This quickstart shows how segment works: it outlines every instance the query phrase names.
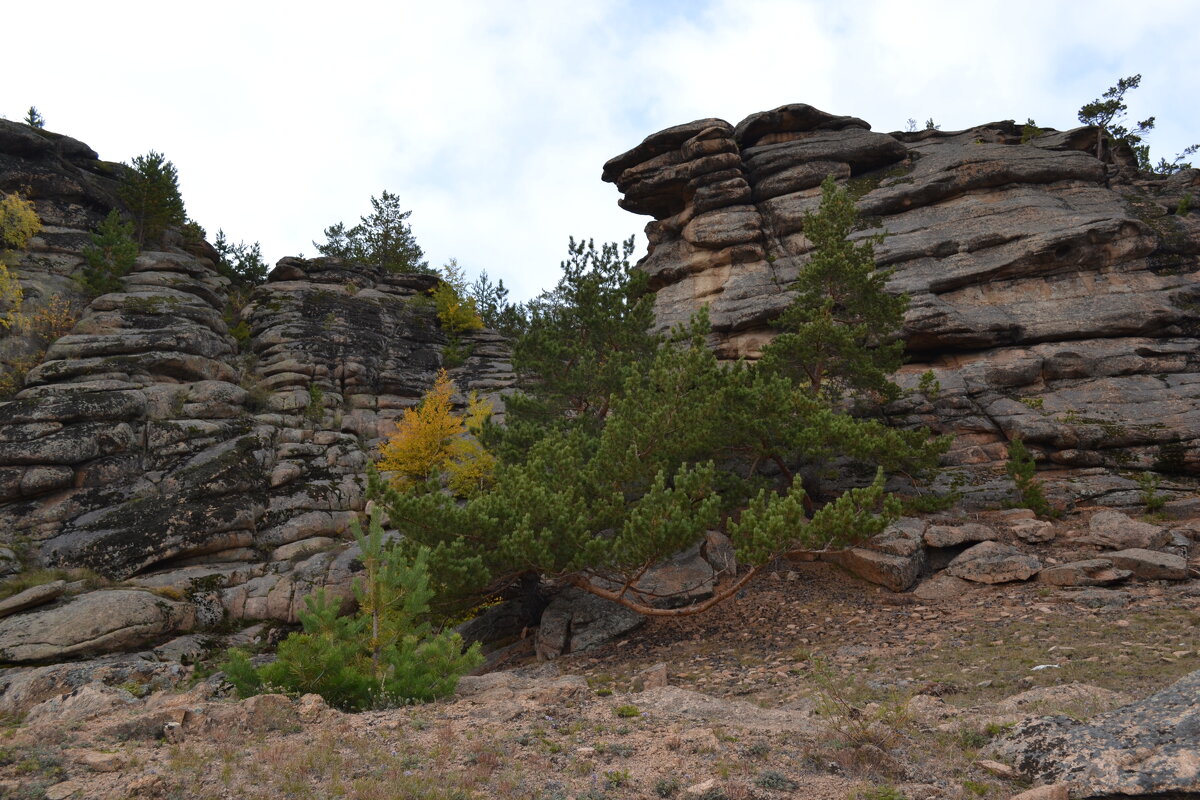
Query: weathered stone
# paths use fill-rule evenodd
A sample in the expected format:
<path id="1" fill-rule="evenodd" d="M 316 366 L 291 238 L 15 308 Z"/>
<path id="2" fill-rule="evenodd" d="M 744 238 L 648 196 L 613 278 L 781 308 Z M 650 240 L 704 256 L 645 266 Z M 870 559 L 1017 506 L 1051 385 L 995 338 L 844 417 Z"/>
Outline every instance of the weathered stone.
<path id="1" fill-rule="evenodd" d="M 1005 582 L 1026 580 L 1038 572 L 1041 565 L 1036 557 L 1022 552 L 1014 547 L 992 541 L 985 541 L 970 548 L 954 559 L 946 569 L 947 573 L 953 576 L 976 582 L 993 584 Z"/>
<path id="2" fill-rule="evenodd" d="M 1110 557 L 1100 559 L 1090 559 L 1058 565 L 1044 566 L 1038 574 L 1038 581 L 1057 586 L 1094 586 L 1118 582 L 1128 578 L 1133 574 L 1129 569 L 1114 568 L 1114 562 Z"/>
<path id="3" fill-rule="evenodd" d="M 1075 797 L 1180 797 L 1200 793 L 1200 754 L 1194 745 L 1200 733 L 1200 672 L 1195 672 L 1148 698 L 1081 722 L 1062 716 L 1042 717 L 1019 723 L 1009 734 L 991 747 L 992 754 L 1015 766 L 1027 779 L 1070 784 Z"/>
<path id="4" fill-rule="evenodd" d="M 48 603 L 63 595 L 66 591 L 67 583 L 61 579 L 27 589 L 0 601 L 0 619 L 24 610 Z"/>
<path id="5" fill-rule="evenodd" d="M 956 434 L 948 459 L 951 464 L 996 468 L 1007 456 L 1004 442 L 1019 435 L 1047 462 L 1078 468 L 1148 466 L 1164 472 L 1200 473 L 1200 399 L 1194 390 L 1200 362 L 1191 302 L 1200 292 L 1195 279 L 1200 222 L 1166 211 L 1196 189 L 1197 172 L 1152 179 L 1122 169 L 1120 181 L 1109 181 L 1109 166 L 1087 151 L 1095 129 L 1048 133 L 1030 142 L 1012 122 L 929 136 L 874 133 L 864 121 L 796 104 L 752 115 L 735 128 L 720 120 L 703 120 L 663 131 L 606 165 L 604 180 L 617 183 L 623 208 L 657 218 L 647 229 L 649 249 L 639 266 L 650 275 L 659 331 L 686 321 L 701 305 L 708 305 L 715 347 L 723 358 L 756 358 L 775 332 L 770 323 L 791 301 L 788 283 L 810 256 L 811 244 L 802 233 L 804 215 L 818 206 L 820 180 L 831 174 L 855 195 L 865 234 L 888 232 L 875 249 L 878 264 L 894 270 L 888 288 L 912 297 L 902 332 L 913 360 L 897 377 L 904 388 L 915 390 L 921 374 L 932 368 L 942 388 L 937 399 L 911 394 L 893 406 L 895 421 Z M 721 169 L 712 184 L 693 184 L 693 173 L 719 154 Z"/>
<path id="6" fill-rule="evenodd" d="M 905 591 L 915 583 L 920 575 L 923 562 L 923 551 L 917 551 L 911 556 L 902 556 L 859 547 L 821 553 L 821 560 L 837 564 L 860 578 L 885 587 L 895 592 Z"/>
<path id="7" fill-rule="evenodd" d="M 80 687 L 67 694 L 52 698 L 32 707 L 27 713 L 24 720 L 27 724 L 36 725 L 43 724 L 64 727 L 93 718 L 110 714 L 120 709 L 125 709 L 138 705 L 138 701 L 127 691 L 94 682 Z"/>
<path id="8" fill-rule="evenodd" d="M 165 634 L 189 629 L 195 616 L 190 604 L 167 600 L 144 591 L 128 590 L 99 590 L 82 595 L 65 604 L 50 609 L 34 611 L 0 620 L 0 660 L 21 663 L 40 662 L 139 647 Z"/>
<path id="9" fill-rule="evenodd" d="M 1110 559 L 1116 567 L 1131 571 L 1135 577 L 1146 580 L 1186 580 L 1188 576 L 1187 562 L 1182 556 L 1142 549 L 1127 549 L 1106 554 L 1106 558 Z"/>
<path id="10" fill-rule="evenodd" d="M 1105 510 L 1092 515 L 1089 525 L 1089 533 L 1075 540 L 1115 550 L 1134 549 L 1154 550 L 1169 544 L 1170 536 L 1166 530 L 1158 526 L 1134 520 L 1119 511 Z"/>
<path id="11" fill-rule="evenodd" d="M 977 523 L 966 523 L 959 525 L 948 526 L 938 525 L 931 526 L 923 533 L 926 546 L 940 548 L 952 547 L 967 543 L 972 543 L 995 540 L 996 536 L 995 532 L 987 526 Z"/>
<path id="12" fill-rule="evenodd" d="M 574 587 L 569 587 L 554 598 L 543 614 L 535 645 L 539 658 L 552 659 L 560 655 L 584 651 L 598 646 L 639 627 L 646 620 L 643 616 L 625 607 Z"/>
<path id="13" fill-rule="evenodd" d="M 1034 519 L 1016 521 L 1010 524 L 1009 528 L 1017 538 L 1028 543 L 1043 543 L 1051 541 L 1056 537 L 1056 532 L 1052 523 Z"/>

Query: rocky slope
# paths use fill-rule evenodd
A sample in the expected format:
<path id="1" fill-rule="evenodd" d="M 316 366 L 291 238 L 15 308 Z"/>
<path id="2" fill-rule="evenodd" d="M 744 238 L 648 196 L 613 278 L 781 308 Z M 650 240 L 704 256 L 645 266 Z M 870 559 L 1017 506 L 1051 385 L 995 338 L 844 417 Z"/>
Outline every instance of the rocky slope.
<path id="1" fill-rule="evenodd" d="M 1095 129 L 1042 132 L 1029 140 L 1012 122 L 993 123 L 958 132 L 878 133 L 860 118 L 838 117 L 799 103 L 752 115 L 735 126 L 718 119 L 704 119 L 663 130 L 605 165 L 603 176 L 622 192 L 622 208 L 655 217 L 646 227 L 650 250 L 640 265 L 652 276 L 659 327 L 677 325 L 705 303 L 710 307 L 715 346 L 726 358 L 753 357 L 772 335 L 770 321 L 789 301 L 788 286 L 809 252 L 802 217 L 817 206 L 823 177 L 832 174 L 857 198 L 863 235 L 888 234 L 876 251 L 879 265 L 895 271 L 888 288 L 912 297 L 903 332 L 911 360 L 897 379 L 915 390 L 919 374 L 931 369 L 941 385 L 936 395 L 915 394 L 890 410 L 900 420 L 956 434 L 950 464 L 993 467 L 1006 457 L 1005 441 L 1019 434 L 1054 466 L 1153 469 L 1172 474 L 1200 474 L 1200 371 L 1197 318 L 1200 215 L 1179 213 L 1189 195 L 1200 196 L 1200 171 L 1190 170 L 1165 178 L 1138 175 L 1125 164 L 1104 164 L 1093 156 Z M 1095 483 L 1095 495 L 1122 487 Z"/>

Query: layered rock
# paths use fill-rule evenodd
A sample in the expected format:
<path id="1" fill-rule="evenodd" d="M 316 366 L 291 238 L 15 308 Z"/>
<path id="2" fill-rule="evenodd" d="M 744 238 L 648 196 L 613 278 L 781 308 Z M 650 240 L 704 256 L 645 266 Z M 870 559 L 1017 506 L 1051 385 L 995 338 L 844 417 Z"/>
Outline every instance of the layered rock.
<path id="1" fill-rule="evenodd" d="M 897 379 L 914 390 L 919 375 L 932 368 L 941 391 L 914 395 L 891 410 L 902 422 L 956 433 L 950 464 L 987 465 L 1006 458 L 1005 441 L 1018 434 L 1051 463 L 1073 467 L 1134 467 L 1193 474 L 1200 472 L 1200 373 L 1195 305 L 1199 293 L 1200 217 L 1175 213 L 1184 197 L 1200 191 L 1200 171 L 1190 170 L 1165 178 L 1140 175 L 1094 158 L 1095 129 L 1045 133 L 1028 140 L 1012 122 L 994 123 L 959 132 L 879 133 L 858 118 L 833 116 L 799 103 L 751 116 L 736 126 L 714 118 L 662 130 L 606 164 L 603 176 L 622 192 L 621 207 L 656 218 L 646 228 L 650 251 L 639 265 L 651 275 L 660 329 L 684 321 L 702 305 L 709 305 L 714 345 L 725 358 L 754 357 L 773 334 L 769 321 L 791 301 L 788 287 L 811 249 L 803 233 L 803 216 L 818 206 L 821 180 L 832 174 L 857 198 L 863 237 L 888 234 L 876 250 L 879 266 L 894 270 L 888 289 L 909 294 L 912 300 L 903 331 L 911 359 Z"/>
<path id="2" fill-rule="evenodd" d="M 295 620 L 304 596 L 323 586 L 348 597 L 353 573 L 362 567 L 347 528 L 364 505 L 363 486 L 367 466 L 403 411 L 415 405 L 447 362 L 448 334 L 441 329 L 428 292 L 437 282 L 431 275 L 402 275 L 334 259 L 283 259 L 243 309 L 232 305 L 229 281 L 214 270 L 215 253 L 205 245 L 182 250 L 178 235 L 168 232 L 163 251 L 142 252 L 118 291 L 92 299 L 72 331 L 53 342 L 14 400 L 0 404 L 0 544 L 18 551 L 26 567 L 85 568 L 138 589 L 88 593 L 84 583 L 68 584 L 56 604 L 18 612 L 0 622 L 0 648 L 6 661 L 37 661 L 142 646 L 165 635 L 214 624 L 227 617 Z M 26 185 L 46 228 L 15 268 L 29 298 L 72 291 L 89 230 L 116 204 L 114 180 L 120 165 L 105 165 L 83 144 L 3 122 L 0 126 L 0 189 Z M 499 393 L 513 381 L 504 340 L 489 330 L 460 334 L 452 377 L 464 393 L 477 390 L 503 409 Z M 132 610 L 103 631 L 91 629 L 94 601 L 117 598 Z M 229 319 L 245 322 L 231 334 Z"/>

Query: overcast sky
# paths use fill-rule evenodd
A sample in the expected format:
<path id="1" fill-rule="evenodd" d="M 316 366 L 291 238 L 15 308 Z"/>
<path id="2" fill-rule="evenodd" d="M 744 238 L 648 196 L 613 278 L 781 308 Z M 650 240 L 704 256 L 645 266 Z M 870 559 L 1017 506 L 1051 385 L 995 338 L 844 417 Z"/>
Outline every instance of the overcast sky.
<path id="1" fill-rule="evenodd" d="M 316 251 L 311 243 L 333 222 L 355 223 L 384 188 L 400 196 L 417 240 L 435 266 L 455 256 L 472 276 L 483 268 L 523 299 L 554 283 L 569 235 L 614 241 L 636 233 L 642 251 L 644 219 L 618 209 L 616 188 L 599 180 L 602 163 L 662 128 L 704 117 L 720 117 L 735 123 L 750 113 L 797 101 L 865 119 L 877 130 L 892 131 L 931 117 L 946 131 L 1007 118 L 1063 129 L 1076 126 L 1076 110 L 1125 76 L 1142 73 L 1142 87 L 1127 97 L 1133 119 L 1156 115 L 1159 123 L 1150 140 L 1154 160 L 1200 140 L 1199 2 L 1195 0 L 984 2 L 718 0 L 670 1 L 430 0 L 423 2 L 108 2 L 7 3 L 3 16 L 6 76 L 0 91 L 0 115 L 19 120 L 32 103 L 44 114 L 48 128 L 87 142 L 106 160 L 123 161 L 155 148 L 176 163 L 188 212 L 213 235 L 221 227 L 233 240 L 260 241 L 267 260 Z"/>

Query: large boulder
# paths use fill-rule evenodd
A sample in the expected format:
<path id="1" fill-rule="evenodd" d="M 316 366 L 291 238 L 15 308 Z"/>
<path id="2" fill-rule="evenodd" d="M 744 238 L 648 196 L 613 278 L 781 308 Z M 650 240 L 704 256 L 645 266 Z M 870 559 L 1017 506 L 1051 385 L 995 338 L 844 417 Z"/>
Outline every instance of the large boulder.
<path id="1" fill-rule="evenodd" d="M 29 663 L 54 661 L 79 656 L 139 648 L 169 634 L 190 629 L 195 622 L 192 604 L 169 600 L 147 591 L 121 589 L 91 591 L 58 606 L 0 619 L 0 662 Z"/>
<path id="2" fill-rule="evenodd" d="M 991 748 L 992 753 L 1016 767 L 1027 779 L 1045 782 L 1069 782 L 1074 798 L 1140 797 L 1177 798 L 1200 796 L 1200 750 L 1195 746 L 1200 737 L 1200 672 L 1195 672 L 1150 697 L 1082 722 L 1063 716 L 1040 717 L 1019 723 L 1011 732 Z"/>
<path id="3" fill-rule="evenodd" d="M 1040 563 L 1036 557 L 1023 552 L 1012 546 L 992 541 L 986 541 L 972 547 L 961 554 L 950 563 L 945 572 L 952 576 L 975 582 L 992 584 L 1026 580 L 1037 574 L 1041 567 Z"/>
<path id="4" fill-rule="evenodd" d="M 543 613 L 535 642 L 535 648 L 539 658 L 550 659 L 563 655 L 592 649 L 635 629 L 645 622 L 645 617 L 621 605 L 575 587 L 568 587 L 554 598 Z"/>

